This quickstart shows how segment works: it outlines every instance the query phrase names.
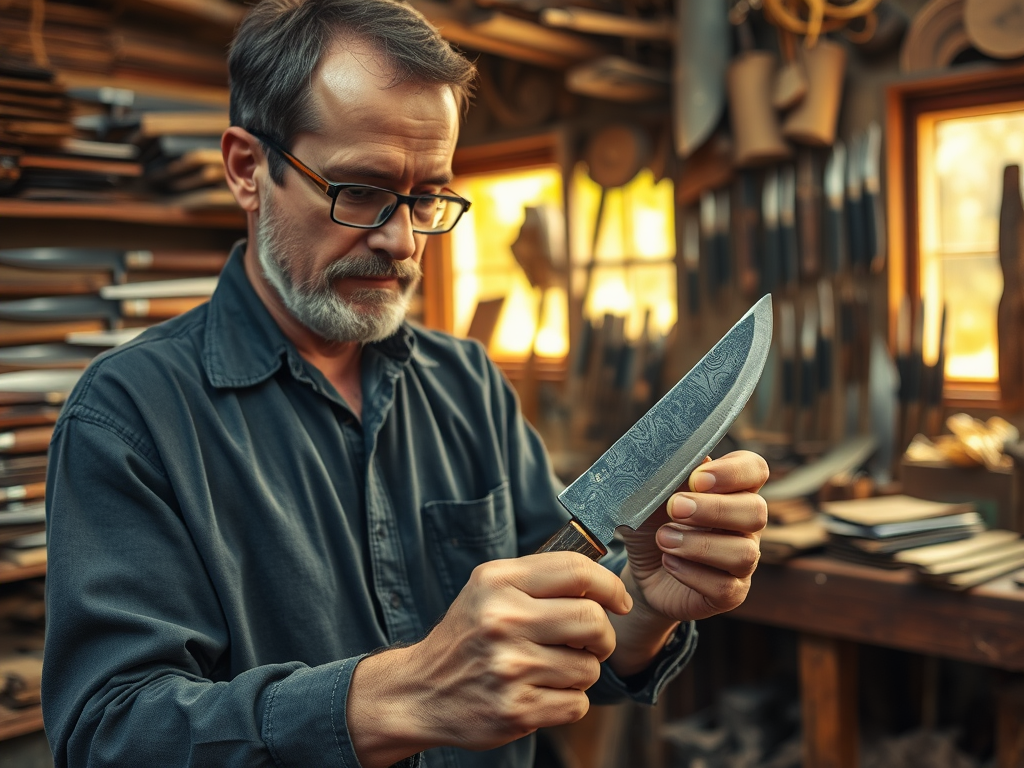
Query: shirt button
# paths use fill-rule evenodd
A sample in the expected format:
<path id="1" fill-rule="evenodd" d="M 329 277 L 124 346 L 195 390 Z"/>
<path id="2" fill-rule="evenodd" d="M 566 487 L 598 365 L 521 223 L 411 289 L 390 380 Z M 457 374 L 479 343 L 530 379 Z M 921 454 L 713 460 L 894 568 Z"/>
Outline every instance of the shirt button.
<path id="1" fill-rule="evenodd" d="M 400 595 L 396 592 L 392 592 L 390 599 L 391 606 L 396 609 L 400 608 L 402 604 L 402 600 Z"/>
<path id="2" fill-rule="evenodd" d="M 375 534 L 377 538 L 382 540 L 387 538 L 387 531 L 386 526 L 382 524 L 378 524 L 375 529 Z"/>

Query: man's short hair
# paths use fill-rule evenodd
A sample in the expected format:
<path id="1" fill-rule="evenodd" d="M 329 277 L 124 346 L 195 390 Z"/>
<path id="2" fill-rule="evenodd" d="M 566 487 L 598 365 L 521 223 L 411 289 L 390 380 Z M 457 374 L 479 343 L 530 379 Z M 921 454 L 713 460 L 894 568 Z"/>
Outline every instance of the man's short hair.
<path id="1" fill-rule="evenodd" d="M 396 0 L 262 0 L 244 17 L 229 52 L 231 124 L 265 134 L 289 149 L 296 134 L 318 130 L 321 117 L 312 106 L 311 79 L 332 43 L 346 38 L 369 42 L 394 70 L 393 84 L 409 81 L 450 86 L 461 113 L 468 104 L 475 72 L 474 65 L 454 49 L 418 11 Z M 281 182 L 285 162 L 274 153 L 269 153 L 269 171 L 276 184 Z"/>

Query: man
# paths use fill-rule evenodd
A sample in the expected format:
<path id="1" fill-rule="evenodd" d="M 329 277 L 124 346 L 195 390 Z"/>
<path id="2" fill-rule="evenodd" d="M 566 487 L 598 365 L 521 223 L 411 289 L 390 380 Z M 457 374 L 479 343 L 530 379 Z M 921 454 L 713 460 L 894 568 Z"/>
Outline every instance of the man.
<path id="1" fill-rule="evenodd" d="M 452 228 L 467 204 L 448 188 L 459 117 L 473 69 L 412 11 L 390 0 L 265 0 L 249 13 L 231 51 L 232 124 L 222 141 L 228 183 L 248 219 L 248 240 L 234 251 L 210 304 L 156 328 L 93 363 L 69 400 L 53 437 L 47 498 L 51 557 L 43 699 L 47 730 L 57 765 L 375 766 L 529 766 L 535 729 L 578 720 L 590 703 L 628 696 L 649 702 L 693 652 L 695 620 L 736 606 L 746 596 L 766 509 L 756 491 L 768 476 L 761 458 L 742 452 L 702 465 L 683 492 L 626 541 L 629 563 L 611 558 L 607 568 L 574 553 L 530 554 L 566 520 L 542 445 L 522 419 L 513 393 L 477 344 L 407 325 L 403 319 L 427 236 Z"/>

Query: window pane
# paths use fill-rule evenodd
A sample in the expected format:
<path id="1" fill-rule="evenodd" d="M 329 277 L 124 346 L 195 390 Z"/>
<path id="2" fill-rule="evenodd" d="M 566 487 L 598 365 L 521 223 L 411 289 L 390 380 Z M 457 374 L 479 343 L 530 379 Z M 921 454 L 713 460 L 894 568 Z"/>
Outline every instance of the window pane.
<path id="1" fill-rule="evenodd" d="M 517 262 L 511 247 L 518 237 L 524 221 L 524 208 L 551 205 L 561 212 L 563 208 L 560 170 L 552 166 L 525 170 L 463 177 L 453 184 L 460 194 L 472 201 L 472 206 L 452 232 L 452 257 L 454 281 L 454 332 L 463 335 L 468 330 L 478 302 L 505 297 L 490 346 L 489 352 L 498 359 L 521 359 L 528 356 L 536 334 L 536 351 L 541 356 L 564 357 L 568 350 L 568 325 L 564 291 L 535 289 Z M 541 312 L 541 328 L 537 333 L 537 319 Z"/>
<path id="2" fill-rule="evenodd" d="M 946 375 L 950 380 L 996 382 L 998 378 L 996 312 L 1002 289 L 1002 275 L 998 260 L 998 223 L 1004 165 L 1024 163 L 1024 103 L 985 108 L 986 114 L 978 114 L 979 110 L 929 114 L 922 117 L 919 124 L 921 282 L 926 308 L 946 303 L 948 310 Z"/>
<path id="3" fill-rule="evenodd" d="M 674 187 L 668 178 L 656 183 L 650 170 L 644 169 L 625 187 L 606 190 L 598 237 L 594 249 L 594 233 L 601 197 L 601 187 L 589 178 L 582 163 L 574 173 L 574 205 L 570 231 L 574 261 L 573 290 L 578 295 L 588 292 L 583 313 L 596 322 L 606 313 L 626 316 L 626 335 L 635 339 L 642 330 L 645 315 L 650 311 L 650 329 L 659 333 L 667 333 L 676 320 L 675 276 Z M 593 266 L 587 270 L 593 253 Z"/>

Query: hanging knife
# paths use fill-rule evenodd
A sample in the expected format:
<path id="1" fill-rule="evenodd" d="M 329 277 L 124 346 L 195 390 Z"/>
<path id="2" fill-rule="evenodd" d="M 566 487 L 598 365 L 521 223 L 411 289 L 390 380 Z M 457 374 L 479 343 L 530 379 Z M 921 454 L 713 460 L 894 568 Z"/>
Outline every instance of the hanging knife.
<path id="1" fill-rule="evenodd" d="M 0 405 L 12 405 L 24 403 L 37 403 L 58 404 L 63 402 L 82 374 L 82 370 L 33 370 L 17 372 L 0 373 Z"/>
<path id="2" fill-rule="evenodd" d="M 819 276 L 821 256 L 822 182 L 818 157 L 814 150 L 807 148 L 798 151 L 796 170 L 796 213 L 798 233 L 798 250 L 800 258 L 800 274 L 806 280 L 813 280 Z"/>
<path id="3" fill-rule="evenodd" d="M 0 347 L 0 370 L 18 370 L 48 368 L 85 368 L 95 356 L 94 352 L 65 343 L 40 344 Z"/>
<path id="4" fill-rule="evenodd" d="M 126 300 L 159 298 L 208 297 L 212 295 L 218 283 L 218 276 L 179 279 L 142 281 L 102 287 L 99 292 L 100 296 L 105 299 L 119 299 Z"/>
<path id="5" fill-rule="evenodd" d="M 731 232 L 731 193 L 728 187 L 716 191 L 715 215 L 716 213 L 715 235 L 716 262 L 718 266 L 718 286 L 728 288 L 732 277 L 731 259 L 732 255 Z"/>
<path id="6" fill-rule="evenodd" d="M 762 215 L 764 235 L 763 256 L 761 267 L 761 287 L 763 293 L 771 293 L 779 287 L 780 269 L 780 254 L 781 248 L 779 230 L 779 178 L 776 169 L 771 169 L 766 173 L 762 193 Z"/>
<path id="7" fill-rule="evenodd" d="M 227 260 L 227 254 L 217 251 L 172 251 L 126 250 L 103 248 L 82 248 L 43 247 L 18 249 L 0 249 L 0 263 L 23 268 L 49 269 L 102 270 L 112 272 L 119 281 L 127 270 L 219 272 Z"/>
<path id="8" fill-rule="evenodd" d="M 38 426 L 48 424 L 55 424 L 60 413 L 60 407 L 46 404 L 16 404 L 14 405 L 0 405 L 0 429 L 8 429 L 26 426 Z"/>
<path id="9" fill-rule="evenodd" d="M 42 426 L 26 427 L 0 433 L 0 454 L 18 454 L 43 452 L 47 450 L 54 427 L 49 425 Z"/>
<path id="10" fill-rule="evenodd" d="M 796 387 L 796 328 L 795 309 L 791 301 L 780 302 L 780 339 L 782 394 L 782 427 L 788 443 L 792 443 L 794 434 Z"/>
<path id="11" fill-rule="evenodd" d="M 770 295 L 761 298 L 695 366 L 586 471 L 557 497 L 573 518 L 538 551 L 578 551 L 595 560 L 604 555 L 620 524 L 636 529 L 672 494 L 721 439 L 745 405 L 760 376 L 771 341 L 772 311 Z"/>
<path id="12" fill-rule="evenodd" d="M 819 333 L 817 348 L 817 375 L 819 406 L 819 436 L 827 442 L 832 442 L 832 407 L 833 353 L 835 333 L 835 315 L 833 294 L 831 282 L 823 277 L 818 283 Z"/>
<path id="13" fill-rule="evenodd" d="M 740 171 L 737 182 L 738 191 L 737 195 L 738 207 L 736 214 L 736 232 L 735 249 L 739 288 L 742 296 L 749 299 L 757 295 L 760 287 L 758 247 L 759 214 L 757 200 L 757 192 L 755 179 L 751 171 Z"/>
<path id="14" fill-rule="evenodd" d="M 862 141 L 858 136 L 852 140 L 847 157 L 846 176 L 846 205 L 847 231 L 850 265 L 856 271 L 860 271 L 867 266 L 867 246 L 865 236 L 865 225 L 862 194 Z"/>
<path id="15" fill-rule="evenodd" d="M 28 322 L 42 322 L 93 319 L 101 319 L 114 323 L 125 317 L 165 319 L 175 316 L 191 309 L 208 300 L 208 297 L 194 297 L 143 299 L 109 300 L 96 296 L 63 296 L 59 297 L 43 297 L 0 302 L 0 319 Z"/>
<path id="16" fill-rule="evenodd" d="M 898 392 L 900 432 L 898 438 L 902 444 L 906 436 L 905 431 L 909 408 L 911 381 L 910 363 L 911 357 L 911 309 L 909 296 L 903 294 L 897 311 L 896 326 L 896 366 L 899 378 Z"/>
<path id="17" fill-rule="evenodd" d="M 926 364 L 925 373 L 926 388 L 925 393 L 923 428 L 928 436 L 937 436 L 941 429 L 944 380 L 945 350 L 945 341 L 947 318 L 947 307 L 943 303 L 935 341 L 933 348 L 929 350 L 930 359 L 934 361 L 930 366 Z"/>
<path id="18" fill-rule="evenodd" d="M 792 165 L 785 165 L 779 173 L 779 220 L 781 256 L 780 261 L 782 279 L 786 290 L 795 290 L 799 281 L 799 264 L 798 243 L 796 227 L 796 187 L 795 170 Z"/>
<path id="19" fill-rule="evenodd" d="M 863 205 L 865 220 L 866 255 L 871 272 L 877 274 L 884 269 L 887 249 L 880 176 L 881 128 L 877 122 L 872 122 L 867 129 L 864 140 L 863 185 Z"/>
<path id="20" fill-rule="evenodd" d="M 697 214 L 689 208 L 684 215 L 683 224 L 684 228 L 683 237 L 683 259 L 687 280 L 687 294 L 688 310 L 691 317 L 699 316 L 701 287 L 700 280 L 700 225 Z"/>
<path id="21" fill-rule="evenodd" d="M 814 439 L 814 408 L 818 393 L 817 370 L 818 324 L 816 300 L 811 299 L 805 303 L 803 312 L 800 349 L 800 366 L 801 370 L 799 387 L 800 413 L 800 422 L 797 433 L 797 442 L 810 441 Z"/>
<path id="22" fill-rule="evenodd" d="M 720 287 L 720 270 L 716 245 L 716 197 L 714 191 L 706 190 L 701 193 L 699 212 L 701 250 L 705 256 L 705 268 L 711 295 L 716 297 Z"/>
<path id="23" fill-rule="evenodd" d="M 824 184 L 827 203 L 824 220 L 825 235 L 824 240 L 825 272 L 834 276 L 841 273 L 847 260 L 844 213 L 844 179 L 846 160 L 845 144 L 837 140 L 833 148 L 825 168 Z"/>

